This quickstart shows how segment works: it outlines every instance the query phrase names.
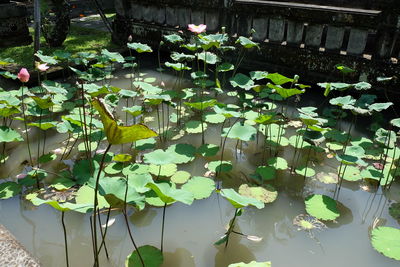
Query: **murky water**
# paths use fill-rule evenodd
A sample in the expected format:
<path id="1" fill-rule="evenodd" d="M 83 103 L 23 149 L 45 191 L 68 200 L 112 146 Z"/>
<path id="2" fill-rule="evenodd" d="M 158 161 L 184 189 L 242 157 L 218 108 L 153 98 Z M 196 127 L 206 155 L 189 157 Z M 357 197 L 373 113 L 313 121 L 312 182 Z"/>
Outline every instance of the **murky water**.
<path id="1" fill-rule="evenodd" d="M 336 186 L 322 184 L 316 180 L 293 175 L 280 171 L 279 176 L 274 183 L 279 192 L 278 199 L 261 210 L 249 208 L 238 218 L 236 230 L 246 234 L 259 236 L 263 238 L 261 242 L 250 241 L 238 235 L 232 235 L 227 248 L 212 245 L 225 233 L 225 228 L 234 213 L 233 207 L 216 193 L 206 200 L 196 201 L 190 206 L 177 203 L 167 208 L 165 230 L 165 267 L 217 266 L 224 267 L 234 262 L 265 261 L 271 261 L 274 267 L 302 266 L 307 267 L 333 266 L 394 267 L 400 263 L 383 256 L 372 248 L 369 239 L 369 228 L 374 224 L 399 227 L 398 223 L 388 213 L 388 207 L 392 201 L 400 202 L 400 183 L 393 184 L 390 190 L 383 192 L 361 182 L 345 182 L 339 197 L 341 215 L 336 222 L 328 223 L 326 229 L 315 230 L 311 233 L 297 230 L 292 221 L 297 215 L 305 213 L 303 195 L 310 192 L 321 193 L 332 196 Z M 65 266 L 63 233 L 61 223 L 61 214 L 48 206 L 33 207 L 17 198 L 0 201 L 0 223 L 6 226 L 26 248 L 39 258 L 43 266 Z M 71 266 L 91 266 L 93 262 L 89 215 L 68 212 L 65 217 L 67 227 L 70 262 Z M 228 140 L 224 159 L 232 161 L 234 168 L 229 174 L 224 175 L 224 186 L 245 183 L 245 176 L 251 174 L 260 163 L 261 157 L 255 141 L 243 145 L 243 154 L 237 155 L 235 148 L 236 142 Z M 162 208 L 147 208 L 139 212 L 130 209 L 129 218 L 135 240 L 139 246 L 148 244 L 160 247 Z M 126 256 L 132 252 L 133 246 L 129 238 L 123 215 L 114 211 L 115 223 L 110 227 L 107 236 L 107 247 L 110 259 L 106 259 L 102 252 L 102 266 L 123 266 Z M 27 157 L 23 147 L 18 146 L 14 149 L 12 165 L 7 165 L 7 171 L 11 176 L 21 171 L 21 162 Z M 194 175 L 203 175 L 205 160 L 201 158 L 178 168 L 189 171 Z M 313 157 L 319 158 L 318 170 L 331 171 L 336 169 L 336 162 L 316 153 Z M 220 144 L 220 126 L 207 128 L 206 143 Z M 199 134 L 181 138 L 178 142 L 189 143 L 199 147 L 201 140 Z M 119 80 L 113 81 L 113 85 L 127 89 L 129 79 L 123 79 L 124 73 L 118 75 Z M 58 147 L 62 136 L 48 138 L 48 150 Z M 293 152 L 288 148 L 284 151 L 286 159 Z M 172 78 L 165 77 L 167 83 L 173 82 Z M 101 220 L 105 221 L 106 216 L 104 213 Z M 3 176 L 6 167 L 2 167 Z"/>

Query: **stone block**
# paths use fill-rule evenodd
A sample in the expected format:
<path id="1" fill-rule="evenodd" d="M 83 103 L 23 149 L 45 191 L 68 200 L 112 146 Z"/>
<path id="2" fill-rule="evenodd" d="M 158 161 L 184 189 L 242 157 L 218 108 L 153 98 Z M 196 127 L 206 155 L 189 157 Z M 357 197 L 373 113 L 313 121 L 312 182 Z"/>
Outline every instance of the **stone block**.
<path id="1" fill-rule="evenodd" d="M 255 34 L 254 32 L 253 37 L 254 41 L 258 41 L 260 42 L 264 41 L 267 37 L 268 27 L 268 18 L 254 18 L 253 21 L 253 29 L 255 30 Z"/>
<path id="2" fill-rule="evenodd" d="M 368 32 L 367 30 L 364 30 L 352 28 L 350 32 L 350 34 L 347 49 L 347 53 L 353 55 L 359 55 L 363 54 L 367 42 Z"/>
<path id="3" fill-rule="evenodd" d="M 192 10 L 191 19 L 191 23 L 197 25 L 201 24 L 205 24 L 205 18 L 204 11 L 200 10 Z"/>
<path id="4" fill-rule="evenodd" d="M 205 19 L 207 27 L 207 31 L 209 31 L 213 32 L 218 31 L 219 23 L 219 16 L 218 12 L 208 12 L 206 13 L 205 14 Z"/>
<path id="5" fill-rule="evenodd" d="M 178 24 L 180 27 L 181 28 L 187 28 L 188 24 L 190 24 L 190 16 L 191 10 L 187 8 L 178 8 L 177 10 L 178 20 Z"/>
<path id="6" fill-rule="evenodd" d="M 177 16 L 176 9 L 172 7 L 166 7 L 166 24 L 174 27 L 178 25 L 178 20 Z"/>
<path id="7" fill-rule="evenodd" d="M 306 31 L 305 44 L 307 47 L 311 47 L 318 48 L 321 46 L 322 35 L 323 31 L 323 25 L 313 24 L 315 25 L 311 25 L 307 26 Z"/>
<path id="8" fill-rule="evenodd" d="M 326 41 L 325 46 L 326 50 L 335 50 L 339 51 L 341 48 L 342 47 L 345 30 L 345 28 L 343 27 L 328 26 L 327 33 Z"/>
<path id="9" fill-rule="evenodd" d="M 288 22 L 287 33 L 287 37 L 286 39 L 288 44 L 291 45 L 300 45 L 302 41 L 303 34 L 304 28 L 304 23 L 300 22 L 292 21 L 289 20 Z"/>
<path id="10" fill-rule="evenodd" d="M 269 35 L 268 37 L 269 41 L 274 42 L 282 42 L 284 37 L 285 22 L 283 18 L 270 18 L 269 23 Z"/>

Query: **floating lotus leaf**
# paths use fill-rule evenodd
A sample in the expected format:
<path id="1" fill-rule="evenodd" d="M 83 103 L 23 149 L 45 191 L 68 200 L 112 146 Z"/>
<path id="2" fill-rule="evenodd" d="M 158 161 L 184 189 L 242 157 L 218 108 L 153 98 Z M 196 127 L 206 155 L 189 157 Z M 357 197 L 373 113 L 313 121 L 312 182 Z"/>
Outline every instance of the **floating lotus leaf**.
<path id="1" fill-rule="evenodd" d="M 257 130 L 252 126 L 245 124 L 241 125 L 240 123 L 235 123 L 232 127 L 228 127 L 223 129 L 222 134 L 221 136 L 225 137 L 226 136 L 229 138 L 242 140 L 243 141 L 247 141 L 254 140 Z"/>
<path id="2" fill-rule="evenodd" d="M 149 149 L 153 149 L 155 146 L 157 142 L 155 138 L 147 138 L 149 139 L 144 139 L 136 141 L 134 148 L 137 150 L 141 151 Z"/>
<path id="3" fill-rule="evenodd" d="M 301 230 L 310 231 L 314 229 L 316 229 L 320 230 L 327 227 L 327 226 L 316 218 L 307 214 L 301 214 L 299 215 L 298 215 L 294 218 L 293 223 L 294 225 L 298 226 L 298 230 Z"/>
<path id="4" fill-rule="evenodd" d="M 204 122 L 205 121 L 209 123 L 216 124 L 218 124 L 224 122 L 226 118 L 225 117 L 224 115 L 215 113 L 207 113 L 203 115 Z"/>
<path id="5" fill-rule="evenodd" d="M 297 168 L 296 167 L 295 172 L 299 175 L 301 175 L 307 177 L 311 177 L 315 175 L 316 173 L 314 169 L 310 167 L 302 166 L 301 166 Z"/>
<path id="6" fill-rule="evenodd" d="M 176 144 L 169 146 L 166 151 L 169 155 L 172 161 L 172 163 L 179 164 L 187 163 L 195 159 L 196 148 L 193 146 L 189 144 Z"/>
<path id="7" fill-rule="evenodd" d="M 0 199 L 8 199 L 17 195 L 21 192 L 22 188 L 22 185 L 19 184 L 14 182 L 4 182 L 0 184 Z"/>
<path id="8" fill-rule="evenodd" d="M 138 252 L 136 250 L 130 254 L 127 258 L 125 262 L 125 267 L 133 267 L 142 266 L 142 263 L 139 256 L 139 252 L 146 267 L 160 267 L 164 261 L 163 254 L 159 249 L 153 246 L 147 245 L 138 248 Z"/>
<path id="9" fill-rule="evenodd" d="M 135 164 L 131 164 L 124 168 L 123 168 L 122 172 L 125 176 L 137 174 L 147 174 L 149 171 L 149 165 L 140 164 L 134 163 Z"/>
<path id="10" fill-rule="evenodd" d="M 306 209 L 307 213 L 319 219 L 324 220 L 334 220 L 338 217 L 340 216 L 339 212 L 337 208 L 337 202 L 333 199 L 325 195 L 313 195 L 315 194 L 308 196 L 305 200 Z"/>
<path id="11" fill-rule="evenodd" d="M 234 263 L 227 266 L 229 267 L 272 267 L 271 262 L 260 262 L 252 261 L 248 263 L 241 262 L 237 263 Z"/>
<path id="12" fill-rule="evenodd" d="M 0 126 L 0 142 L 16 142 L 23 141 L 23 139 L 20 134 L 11 128 L 6 126 Z"/>
<path id="13" fill-rule="evenodd" d="M 256 173 L 259 174 L 261 176 L 262 180 L 270 180 L 275 179 L 276 175 L 276 168 L 271 166 L 259 166 L 258 168 L 257 166 Z"/>
<path id="14" fill-rule="evenodd" d="M 300 149 L 309 146 L 309 144 L 308 143 L 304 141 L 303 137 L 299 135 L 292 135 L 288 140 L 289 144 L 295 148 Z"/>
<path id="15" fill-rule="evenodd" d="M 192 175 L 188 172 L 184 171 L 177 171 L 176 173 L 172 175 L 170 179 L 171 181 L 172 182 L 176 184 L 183 184 L 187 182 L 191 176 Z"/>
<path id="16" fill-rule="evenodd" d="M 160 176 L 169 177 L 173 175 L 173 174 L 177 172 L 177 165 L 172 163 L 168 164 L 162 165 L 155 165 L 153 164 L 149 166 L 149 172 L 154 175 L 156 176 Z"/>
<path id="17" fill-rule="evenodd" d="M 197 149 L 197 153 L 203 156 L 204 157 L 210 157 L 215 156 L 218 152 L 220 148 L 219 146 L 212 144 L 204 144 Z"/>
<path id="18" fill-rule="evenodd" d="M 201 133 L 204 129 L 204 132 L 207 128 L 207 123 L 203 122 L 203 127 L 201 121 L 192 120 L 185 123 L 185 130 L 189 133 L 194 133 L 192 134 Z"/>
<path id="19" fill-rule="evenodd" d="M 114 156 L 113 159 L 114 161 L 119 162 L 127 162 L 132 160 L 132 155 L 128 154 L 118 154 Z"/>
<path id="20" fill-rule="evenodd" d="M 250 186 L 246 184 L 242 184 L 239 188 L 239 193 L 240 195 L 248 197 L 253 198 L 267 204 L 267 203 L 271 203 L 275 201 L 278 195 L 278 193 L 275 188 L 274 189 L 271 185 L 267 185 L 264 187 L 258 186 L 260 187 L 250 187 Z"/>
<path id="21" fill-rule="evenodd" d="M 182 189 L 192 193 L 195 199 L 204 199 L 209 197 L 215 189 L 215 183 L 212 179 L 198 176 L 194 176 L 196 177 L 193 177 L 186 183 L 182 186 Z"/>
<path id="22" fill-rule="evenodd" d="M 188 205 L 191 205 L 194 199 L 193 193 L 180 189 L 176 189 L 175 187 L 171 187 L 168 183 L 153 183 L 148 183 L 147 187 L 151 188 L 164 203 L 169 204 L 178 201 Z"/>
<path id="23" fill-rule="evenodd" d="M 345 145 L 340 144 L 342 143 L 334 142 L 327 142 L 326 145 L 327 148 L 334 151 L 342 150 L 344 146 Z"/>
<path id="24" fill-rule="evenodd" d="M 136 43 L 127 43 L 128 48 L 131 49 L 132 49 L 139 53 L 143 53 L 145 52 L 149 53 L 153 52 L 153 51 L 150 46 L 146 45 L 148 44 Z"/>
<path id="25" fill-rule="evenodd" d="M 325 138 L 329 140 L 332 140 L 339 143 L 344 143 L 346 142 L 348 138 L 348 134 L 345 132 L 344 131 L 342 132 L 336 129 L 331 129 L 324 133 Z"/>
<path id="26" fill-rule="evenodd" d="M 212 99 L 210 100 L 208 100 L 200 102 L 184 102 L 184 104 L 188 106 L 197 110 L 203 110 L 207 108 L 212 107 L 219 102 L 216 101 L 218 100 Z"/>
<path id="27" fill-rule="evenodd" d="M 218 160 L 216 161 L 212 161 L 208 163 L 208 169 L 213 172 L 227 172 L 231 171 L 233 167 L 231 162 L 229 161 L 222 161 Z"/>
<path id="28" fill-rule="evenodd" d="M 222 189 L 220 192 L 221 196 L 225 197 L 235 208 L 241 208 L 249 206 L 253 206 L 259 209 L 260 209 L 264 208 L 264 204 L 262 201 L 249 197 L 243 196 L 235 191 L 234 189 Z"/>
<path id="29" fill-rule="evenodd" d="M 345 166 L 347 167 L 342 167 L 341 173 L 339 175 L 344 179 L 348 181 L 358 181 L 362 179 L 363 178 L 361 174 L 360 169 L 355 166 Z M 339 167 L 338 170 L 339 172 Z"/>
<path id="30" fill-rule="evenodd" d="M 267 164 L 273 167 L 278 170 L 285 170 L 289 167 L 288 166 L 286 159 L 279 157 L 276 157 L 268 159 Z"/>
<path id="31" fill-rule="evenodd" d="M 163 165 L 173 163 L 173 159 L 170 155 L 170 152 L 162 150 L 163 149 L 158 149 L 151 152 L 144 154 L 143 159 L 145 163 L 148 163 L 158 165 Z"/>
<path id="32" fill-rule="evenodd" d="M 328 184 L 336 184 L 338 181 L 338 175 L 335 173 L 329 173 L 321 172 L 316 174 L 316 179 L 323 183 Z"/>
<path id="33" fill-rule="evenodd" d="M 97 109 L 100 114 L 101 118 L 107 138 L 108 142 L 113 145 L 117 144 L 121 144 L 128 143 L 143 139 L 149 138 L 157 135 L 154 131 L 148 128 L 147 126 L 139 124 L 128 126 L 119 126 L 110 113 L 107 109 L 104 103 L 96 98 L 92 101 L 92 105 Z"/>
<path id="34" fill-rule="evenodd" d="M 246 90 L 250 90 L 254 85 L 254 81 L 249 77 L 246 75 L 239 73 L 234 76 L 234 77 L 230 79 L 230 82 L 233 87 L 238 87 Z"/>
<path id="35" fill-rule="evenodd" d="M 400 230 L 392 227 L 381 226 L 376 228 L 372 230 L 371 237 L 371 243 L 375 250 L 381 253 L 387 257 L 397 260 L 400 260 Z"/>
<path id="36" fill-rule="evenodd" d="M 124 167 L 124 164 L 121 162 L 112 162 L 114 163 L 110 163 L 107 167 L 104 168 L 104 172 L 108 174 L 116 174 L 121 172 Z"/>
<path id="37" fill-rule="evenodd" d="M 361 172 L 360 175 L 362 178 L 366 178 L 371 179 L 378 180 L 378 181 L 384 178 L 387 173 L 387 171 L 382 172 L 382 170 L 379 170 L 372 166 L 369 166 Z"/>

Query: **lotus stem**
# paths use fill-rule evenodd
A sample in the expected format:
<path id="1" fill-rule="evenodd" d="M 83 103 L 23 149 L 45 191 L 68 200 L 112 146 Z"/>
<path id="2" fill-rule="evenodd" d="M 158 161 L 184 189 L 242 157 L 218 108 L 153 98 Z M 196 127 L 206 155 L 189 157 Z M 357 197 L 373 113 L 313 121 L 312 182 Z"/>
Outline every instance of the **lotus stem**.
<path id="1" fill-rule="evenodd" d="M 66 266 L 69 267 L 69 261 L 68 250 L 67 237 L 66 228 L 65 224 L 64 219 L 65 212 L 63 210 L 62 212 L 61 219 L 63 228 L 64 238 L 65 255 L 66 257 Z"/>
<path id="2" fill-rule="evenodd" d="M 164 203 L 163 209 L 162 220 L 161 238 L 161 252 L 163 252 L 164 237 L 165 221 L 166 213 L 166 209 L 167 203 Z"/>

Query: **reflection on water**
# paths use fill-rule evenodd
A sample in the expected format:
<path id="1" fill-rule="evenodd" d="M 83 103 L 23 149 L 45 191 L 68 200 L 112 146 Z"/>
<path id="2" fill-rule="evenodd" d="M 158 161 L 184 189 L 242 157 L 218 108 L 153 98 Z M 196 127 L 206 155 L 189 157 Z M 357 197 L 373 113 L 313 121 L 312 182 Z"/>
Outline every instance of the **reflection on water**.
<path id="1" fill-rule="evenodd" d="M 314 179 L 307 178 L 284 171 L 278 171 L 278 177 L 274 183 L 279 192 L 278 199 L 263 210 L 248 208 L 237 220 L 236 230 L 245 234 L 263 237 L 261 242 L 252 242 L 238 235 L 232 235 L 227 248 L 212 245 L 224 234 L 226 226 L 235 212 L 229 203 L 215 194 L 208 199 L 194 202 L 190 207 L 180 203 L 167 207 L 165 226 L 165 255 L 164 267 L 175 267 L 210 266 L 225 267 L 234 262 L 265 261 L 272 261 L 274 267 L 302 266 L 307 267 L 335 267 L 339 266 L 390 267 L 398 266 L 398 263 L 379 254 L 372 249 L 369 239 L 369 229 L 374 223 L 397 227 L 397 223 L 388 213 L 388 206 L 392 200 L 400 201 L 400 183 L 394 184 L 389 191 L 376 190 L 364 191 L 359 188 L 365 184 L 356 182 L 352 183 L 344 182 L 339 198 L 341 215 L 336 221 L 327 224 L 328 228 L 320 231 L 314 231 L 313 235 L 297 229 L 292 223 L 295 216 L 305 213 L 303 197 L 311 192 L 332 195 L 336 186 L 323 184 Z M 0 223 L 4 224 L 45 266 L 65 266 L 63 237 L 60 213 L 47 206 L 33 207 L 17 198 L 0 201 Z M 71 266 L 91 266 L 93 262 L 89 216 L 76 213 L 67 213 L 65 217 L 66 221 Z M 261 160 L 262 156 L 255 142 L 243 143 L 243 153 L 237 157 L 236 142 L 228 139 L 224 160 L 231 160 L 234 166 L 233 170 L 224 176 L 223 185 L 227 187 L 245 183 L 246 177 L 253 173 L 257 165 L 264 164 Z M 148 244 L 160 247 L 162 208 L 148 208 L 141 212 L 129 210 L 129 221 L 136 243 L 140 246 Z M 101 254 L 102 266 L 112 267 L 123 266 L 126 256 L 132 252 L 133 247 L 128 235 L 124 217 L 118 212 L 112 212 L 111 217 L 116 219 L 114 224 L 109 227 L 106 244 L 110 257 L 109 261 Z M 12 154 L 13 160 L 6 167 L 2 166 L 1 173 L 17 173 L 21 171 L 20 163 L 26 156 L 22 146 L 17 146 Z M 336 161 L 315 152 L 310 155 L 319 161 L 314 168 L 326 172 L 336 172 Z M 189 171 L 194 175 L 203 175 L 206 170 L 204 166 L 207 161 L 203 158 L 199 158 L 194 161 L 178 168 Z M 220 127 L 209 126 L 206 136 L 206 143 L 220 144 Z M 48 150 L 56 148 L 64 137 L 57 136 L 48 138 Z M 179 140 L 199 147 L 202 138 L 184 137 Z M 282 153 L 284 158 L 290 158 L 293 152 L 288 146 Z M 112 84 L 119 87 L 128 87 L 126 79 Z M 102 222 L 106 220 L 106 214 L 102 214 Z M 220 159 L 217 155 L 210 160 Z"/>

